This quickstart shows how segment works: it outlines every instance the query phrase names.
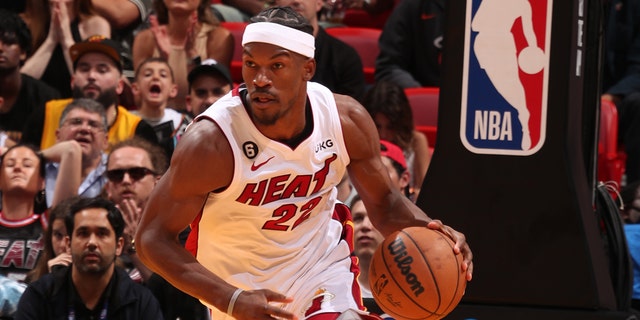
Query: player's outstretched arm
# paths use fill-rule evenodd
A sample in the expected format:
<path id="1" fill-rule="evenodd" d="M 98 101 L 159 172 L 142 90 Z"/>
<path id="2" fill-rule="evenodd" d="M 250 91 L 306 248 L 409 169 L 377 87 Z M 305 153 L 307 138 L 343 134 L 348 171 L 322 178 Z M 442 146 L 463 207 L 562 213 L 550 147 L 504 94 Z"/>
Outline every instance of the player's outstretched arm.
<path id="1" fill-rule="evenodd" d="M 454 250 L 464 255 L 463 269 L 467 270 L 467 279 L 470 280 L 472 276 L 472 261 L 473 255 L 463 234 L 443 224 L 438 220 L 433 220 L 398 190 L 392 184 L 387 171 L 380 158 L 380 145 L 377 130 L 367 111 L 361 105 L 351 98 L 336 94 L 336 100 L 340 114 L 344 138 L 351 162 L 348 169 L 350 179 L 364 203 L 369 217 L 374 225 L 385 237 L 395 231 L 411 226 L 427 226 L 432 229 L 438 229 L 454 240 L 456 244 Z"/>

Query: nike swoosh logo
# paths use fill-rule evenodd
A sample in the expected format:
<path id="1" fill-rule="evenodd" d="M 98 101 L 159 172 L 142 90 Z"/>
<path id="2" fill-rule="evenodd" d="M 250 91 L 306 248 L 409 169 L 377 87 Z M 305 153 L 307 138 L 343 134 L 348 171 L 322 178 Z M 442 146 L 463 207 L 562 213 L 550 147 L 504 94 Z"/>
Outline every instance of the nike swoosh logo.
<path id="1" fill-rule="evenodd" d="M 267 163 L 272 159 L 275 157 L 273 156 L 263 162 L 256 165 L 255 160 L 251 167 L 251 171 L 255 171 L 259 169 L 261 167 Z"/>

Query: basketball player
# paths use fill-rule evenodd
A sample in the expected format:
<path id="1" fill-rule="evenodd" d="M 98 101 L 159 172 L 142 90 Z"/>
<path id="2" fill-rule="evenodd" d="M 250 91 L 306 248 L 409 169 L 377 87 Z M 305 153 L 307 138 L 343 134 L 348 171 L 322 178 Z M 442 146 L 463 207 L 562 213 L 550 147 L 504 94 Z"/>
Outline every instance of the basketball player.
<path id="1" fill-rule="evenodd" d="M 290 8 L 273 7 L 253 17 L 243 36 L 243 84 L 221 99 L 196 118 L 179 143 L 169 169 L 156 186 L 142 217 L 136 237 L 138 254 L 145 264 L 182 290 L 200 299 L 212 309 L 212 319 L 377 319 L 363 311 L 356 279 L 357 266 L 352 255 L 352 224 L 348 209 L 336 200 L 336 187 L 346 170 L 369 211 L 371 219 L 384 236 L 407 226 L 422 226 L 441 230 L 456 242 L 455 252 L 463 255 L 468 281 L 472 276 L 472 254 L 463 234 L 430 218 L 394 187 L 380 158 L 380 146 L 376 128 L 366 110 L 352 98 L 333 94 L 323 86 L 309 81 L 316 70 L 312 29 L 306 20 Z M 177 240 L 177 234 L 191 222 L 193 227 L 189 241 L 194 256 L 183 248 Z"/>

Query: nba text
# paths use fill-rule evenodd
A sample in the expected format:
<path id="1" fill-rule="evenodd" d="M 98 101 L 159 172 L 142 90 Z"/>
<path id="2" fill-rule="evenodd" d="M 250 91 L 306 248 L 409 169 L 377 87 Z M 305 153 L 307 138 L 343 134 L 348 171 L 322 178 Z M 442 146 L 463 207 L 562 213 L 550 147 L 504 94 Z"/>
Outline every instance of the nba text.
<path id="1" fill-rule="evenodd" d="M 504 112 L 481 110 L 475 110 L 474 131 L 474 139 L 479 140 L 488 140 L 511 141 L 513 140 L 513 130 L 511 112 Z"/>

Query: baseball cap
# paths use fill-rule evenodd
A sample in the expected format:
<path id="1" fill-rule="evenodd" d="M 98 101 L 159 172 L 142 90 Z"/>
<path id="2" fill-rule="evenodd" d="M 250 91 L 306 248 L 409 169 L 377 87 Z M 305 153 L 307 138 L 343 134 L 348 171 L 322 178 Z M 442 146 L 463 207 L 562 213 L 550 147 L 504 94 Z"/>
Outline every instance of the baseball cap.
<path id="1" fill-rule="evenodd" d="M 74 43 L 69 50 L 74 69 L 75 69 L 79 58 L 83 55 L 89 52 L 98 52 L 106 55 L 116 62 L 116 64 L 122 73 L 123 67 L 121 57 L 120 55 L 121 49 L 120 45 L 115 41 L 108 38 L 102 35 L 94 35 L 81 42 Z"/>
<path id="2" fill-rule="evenodd" d="M 380 144 L 381 156 L 385 156 L 396 162 L 401 165 L 405 169 L 407 169 L 406 159 L 402 150 L 400 147 L 388 141 L 384 140 L 380 140 Z"/>
<path id="3" fill-rule="evenodd" d="M 206 59 L 198 66 L 194 67 L 188 75 L 188 81 L 190 85 L 199 75 L 206 74 L 215 73 L 221 76 L 226 80 L 229 85 L 233 87 L 233 82 L 231 78 L 230 73 L 227 67 L 219 63 L 213 59 Z"/>

